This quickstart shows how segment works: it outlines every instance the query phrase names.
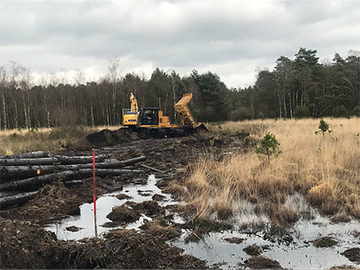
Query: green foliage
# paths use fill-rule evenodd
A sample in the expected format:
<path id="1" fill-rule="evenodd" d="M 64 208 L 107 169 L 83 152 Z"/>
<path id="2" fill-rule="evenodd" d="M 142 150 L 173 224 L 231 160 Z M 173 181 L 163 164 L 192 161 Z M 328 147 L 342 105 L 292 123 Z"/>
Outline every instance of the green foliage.
<path id="1" fill-rule="evenodd" d="M 267 156 L 268 164 L 270 160 L 271 155 L 277 157 L 281 152 L 281 150 L 279 148 L 280 143 L 277 140 L 273 134 L 269 133 L 268 133 L 261 139 L 260 144 L 260 146 L 255 148 L 255 152 L 260 155 L 264 155 Z"/>
<path id="2" fill-rule="evenodd" d="M 342 106 L 336 106 L 333 110 L 333 111 L 332 115 L 335 117 L 348 117 L 348 112 L 344 105 L 340 105 Z"/>
<path id="3" fill-rule="evenodd" d="M 307 106 L 305 105 L 303 106 L 297 107 L 294 112 L 295 119 L 296 118 L 306 118 L 310 117 L 310 112 Z"/>
<path id="4" fill-rule="evenodd" d="M 235 121 L 243 120 L 248 119 L 253 119 L 254 117 L 254 110 L 248 107 L 240 107 L 240 108 L 235 110 L 230 113 L 230 120 Z"/>
<path id="5" fill-rule="evenodd" d="M 353 109 L 351 114 L 354 116 L 360 117 L 360 106 L 355 106 L 357 107 L 353 107 L 355 108 Z"/>
<path id="6" fill-rule="evenodd" d="M 325 135 L 326 131 L 327 132 L 331 133 L 333 131 L 329 130 L 329 124 L 325 121 L 322 118 L 320 121 L 319 128 L 318 126 L 319 130 L 314 132 L 317 134 L 322 133 L 320 134 Z"/>

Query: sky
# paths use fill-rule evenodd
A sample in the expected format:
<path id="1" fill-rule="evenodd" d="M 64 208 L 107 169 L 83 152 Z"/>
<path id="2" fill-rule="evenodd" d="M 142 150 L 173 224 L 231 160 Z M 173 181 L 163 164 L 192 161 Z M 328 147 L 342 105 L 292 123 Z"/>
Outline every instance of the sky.
<path id="1" fill-rule="evenodd" d="M 174 70 L 182 76 L 188 75 L 196 68 L 200 73 L 210 71 L 218 74 L 223 82 L 229 87 L 244 87 L 253 85 L 256 79 L 257 70 L 265 68 L 272 70 L 278 57 L 285 56 L 293 59 L 300 47 L 315 50 L 322 61 L 331 61 L 336 52 L 345 58 L 350 50 L 360 51 L 360 0 L 352 1 L 287 1 L 193 0 L 163 0 L 63 1 L 46 0 L 40 1 L 12 1 L 0 0 L 0 66 L 12 61 L 18 62 L 31 70 L 36 78 L 48 74 L 64 74 L 72 77 L 80 70 L 87 80 L 97 80 L 107 73 L 108 59 L 119 59 L 119 76 L 134 72 L 150 78 L 152 71 L 158 67 L 169 73 Z"/>

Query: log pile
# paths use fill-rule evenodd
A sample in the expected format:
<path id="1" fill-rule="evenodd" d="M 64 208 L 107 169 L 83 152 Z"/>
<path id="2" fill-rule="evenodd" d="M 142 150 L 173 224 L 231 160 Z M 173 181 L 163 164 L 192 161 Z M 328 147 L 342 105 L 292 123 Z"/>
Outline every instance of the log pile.
<path id="1" fill-rule="evenodd" d="M 7 191 L 14 192 L 18 194 L 2 197 L 0 195 L 0 207 L 7 207 L 30 199 L 35 195 L 38 188 L 46 184 L 59 180 L 63 181 L 66 185 L 72 185 L 81 183 L 81 179 L 87 178 L 92 176 L 92 156 L 73 156 L 49 155 L 40 151 L 27 153 L 11 156 L 4 156 L 0 157 L 0 192 Z M 95 158 L 96 176 L 102 177 L 111 176 L 119 176 L 125 173 L 139 173 L 144 171 L 135 169 L 123 168 L 145 160 L 145 156 L 141 156 L 123 161 L 112 159 L 110 155 L 97 155 Z M 27 191 L 25 193 L 18 193 Z"/>

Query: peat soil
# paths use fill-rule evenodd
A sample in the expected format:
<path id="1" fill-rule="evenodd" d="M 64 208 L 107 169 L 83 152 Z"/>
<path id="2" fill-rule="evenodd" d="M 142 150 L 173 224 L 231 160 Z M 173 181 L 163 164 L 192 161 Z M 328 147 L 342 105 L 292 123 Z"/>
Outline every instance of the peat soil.
<path id="1" fill-rule="evenodd" d="M 338 224 L 320 216 L 301 219 L 290 228 L 282 229 L 271 227 L 268 219 L 264 216 L 258 216 L 248 207 L 249 212 L 232 218 L 229 223 L 198 218 L 193 208 L 181 202 L 184 190 L 183 183 L 190 172 L 193 162 L 210 153 L 220 160 L 226 156 L 236 152 L 246 152 L 257 143 L 254 139 L 242 133 L 235 135 L 217 135 L 213 137 L 208 133 L 178 138 L 142 139 L 125 132 L 103 131 L 90 136 L 90 140 L 95 148 L 96 154 L 111 154 L 115 159 L 123 160 L 144 155 L 148 159 L 129 168 L 142 169 L 143 173 L 125 173 L 119 177 L 97 178 L 97 189 L 98 205 L 107 200 L 115 202 L 104 215 L 99 211 L 99 238 L 85 238 L 93 235 L 88 228 L 92 220 L 91 204 L 93 199 L 92 179 L 83 179 L 82 185 L 72 186 L 65 186 L 60 182 L 43 186 L 35 198 L 24 204 L 0 211 L 0 268 L 176 268 L 244 268 L 265 269 L 296 268 L 300 266 L 318 267 L 339 266 L 333 269 L 355 269 L 360 263 L 360 235 L 357 221 L 351 220 Z M 64 155 L 90 155 L 91 148 L 62 151 Z M 56 226 L 65 226 L 65 233 L 59 234 Z M 82 219 L 86 215 L 84 223 L 73 223 L 74 219 Z M 308 213 L 316 215 L 317 211 Z"/>
<path id="2" fill-rule="evenodd" d="M 0 268 L 132 268 L 207 268 L 206 262 L 192 256 L 183 254 L 183 250 L 168 244 L 169 235 L 176 236 L 171 227 L 164 225 L 159 218 L 164 216 L 164 209 L 155 205 L 162 197 L 154 196 L 150 202 L 130 206 L 135 212 L 125 210 L 113 214 L 114 223 L 126 223 L 144 214 L 151 215 L 154 220 L 160 220 L 139 230 L 119 229 L 106 234 L 101 238 L 87 238 L 77 241 L 65 241 L 60 239 L 52 232 L 45 230 L 44 226 L 69 217 L 80 215 L 80 205 L 93 201 L 92 179 L 83 179 L 82 184 L 74 186 L 64 186 L 61 181 L 43 186 L 35 198 L 24 204 L 0 210 Z M 207 134 L 199 134 L 179 138 L 145 139 L 134 138 L 125 133 L 123 140 L 104 132 L 93 136 L 91 142 L 97 154 L 110 154 L 115 158 L 122 160 L 139 156 L 146 155 L 147 161 L 135 165 L 135 169 L 142 169 L 144 173 L 125 173 L 119 177 L 97 178 L 96 196 L 120 190 L 126 186 L 146 183 L 149 174 L 155 172 L 161 175 L 162 180 L 157 185 L 164 190 L 169 189 L 168 184 L 174 180 L 181 182 L 193 162 L 210 151 L 225 156 L 228 150 L 244 151 L 255 143 L 249 139 L 246 134 L 214 138 Z M 92 149 L 63 150 L 60 154 L 71 155 L 90 155 Z M 68 230 L 75 232 L 82 229 L 75 226 L 69 226 Z M 173 207 L 174 212 L 182 207 Z M 176 190 L 167 191 L 176 194 Z"/>

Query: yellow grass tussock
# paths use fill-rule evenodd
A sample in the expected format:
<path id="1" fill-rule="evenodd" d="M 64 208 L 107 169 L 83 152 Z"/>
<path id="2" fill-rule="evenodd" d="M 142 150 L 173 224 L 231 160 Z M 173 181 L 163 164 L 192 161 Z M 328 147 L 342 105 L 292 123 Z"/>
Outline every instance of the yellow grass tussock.
<path id="1" fill-rule="evenodd" d="M 334 214 L 340 211 L 344 211 L 356 218 L 360 218 L 360 134 L 360 118 L 350 119 L 325 119 L 329 124 L 332 132 L 324 136 L 314 134 L 319 125 L 319 119 L 291 120 L 262 120 L 238 122 L 227 122 L 222 125 L 209 127 L 214 132 L 229 132 L 233 133 L 250 131 L 260 139 L 268 132 L 274 134 L 279 142 L 282 153 L 276 158 L 272 158 L 269 165 L 253 151 L 246 153 L 237 153 L 219 162 L 211 156 L 206 159 L 199 161 L 186 183 L 191 198 L 196 198 L 196 202 L 210 214 L 220 211 L 224 204 L 228 208 L 234 207 L 243 200 L 260 203 L 269 203 L 280 205 L 279 212 L 289 216 L 291 211 L 281 205 L 285 203 L 287 196 L 296 192 L 304 195 L 310 204 L 316 207 L 325 214 Z"/>

